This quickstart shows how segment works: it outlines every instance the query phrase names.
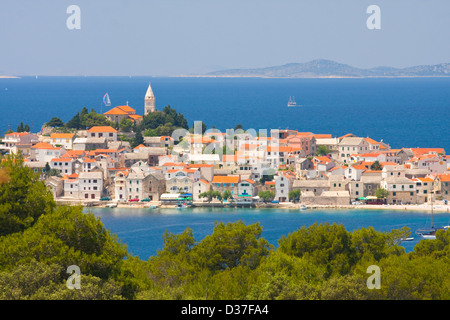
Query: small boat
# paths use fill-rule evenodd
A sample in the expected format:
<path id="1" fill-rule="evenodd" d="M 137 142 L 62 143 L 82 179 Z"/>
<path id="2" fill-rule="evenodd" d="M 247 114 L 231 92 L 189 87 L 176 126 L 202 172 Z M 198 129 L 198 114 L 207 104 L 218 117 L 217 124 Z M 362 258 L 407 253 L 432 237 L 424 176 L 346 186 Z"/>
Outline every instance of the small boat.
<path id="1" fill-rule="evenodd" d="M 109 95 L 110 94 L 106 93 L 103 98 L 103 102 L 105 105 L 106 106 L 111 106 L 111 102 L 109 96 Z"/>
<path id="2" fill-rule="evenodd" d="M 295 101 L 295 97 L 290 97 L 287 105 L 289 107 L 293 107 L 297 106 L 296 102 Z"/>
<path id="3" fill-rule="evenodd" d="M 414 237 L 409 237 L 405 238 L 402 238 L 401 241 L 410 241 L 414 240 Z"/>
<path id="4" fill-rule="evenodd" d="M 300 210 L 306 210 L 307 208 L 307 206 L 303 205 L 301 205 L 300 208 Z"/>
<path id="5" fill-rule="evenodd" d="M 114 208 L 117 207 L 117 203 L 110 203 L 106 205 L 106 206 L 110 208 Z"/>
<path id="6" fill-rule="evenodd" d="M 439 227 L 435 227 L 434 224 L 433 216 L 434 218 L 433 202 L 431 205 L 431 227 L 429 228 L 424 228 L 416 230 L 416 234 L 420 235 L 423 239 L 428 240 L 432 240 L 436 239 L 436 233 L 438 230 L 442 230 L 447 231 L 449 227 L 450 226 Z"/>

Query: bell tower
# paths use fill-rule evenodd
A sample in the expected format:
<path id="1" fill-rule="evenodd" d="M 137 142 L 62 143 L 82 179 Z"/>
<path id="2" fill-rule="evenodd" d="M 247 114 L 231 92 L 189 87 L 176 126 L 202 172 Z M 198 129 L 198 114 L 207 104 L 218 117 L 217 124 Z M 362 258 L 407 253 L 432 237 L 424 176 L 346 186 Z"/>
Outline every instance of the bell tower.
<path id="1" fill-rule="evenodd" d="M 152 90 L 150 83 L 149 84 L 147 91 L 145 95 L 145 102 L 144 115 L 148 115 L 147 114 L 155 111 L 156 110 L 155 103 L 155 97 Z"/>

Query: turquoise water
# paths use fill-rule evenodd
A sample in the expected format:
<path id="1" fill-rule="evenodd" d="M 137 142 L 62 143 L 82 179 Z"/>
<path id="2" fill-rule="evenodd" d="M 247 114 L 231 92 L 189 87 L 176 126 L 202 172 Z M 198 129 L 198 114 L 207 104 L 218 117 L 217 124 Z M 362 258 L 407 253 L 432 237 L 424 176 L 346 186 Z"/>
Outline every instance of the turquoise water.
<path id="1" fill-rule="evenodd" d="M 181 233 L 188 227 L 192 228 L 196 240 L 200 241 L 207 235 L 212 233 L 215 221 L 221 221 L 225 223 L 241 220 L 248 224 L 259 223 L 263 228 L 262 236 L 277 248 L 278 239 L 304 226 L 308 226 L 314 223 L 332 223 L 343 224 L 348 231 L 370 226 L 379 231 L 389 231 L 393 229 L 399 229 L 405 226 L 410 228 L 415 240 L 402 243 L 406 251 L 412 251 L 420 238 L 414 234 L 415 230 L 431 225 L 431 215 L 417 211 L 387 210 L 360 210 L 356 209 L 328 210 L 309 209 L 311 210 L 275 209 L 213 208 L 167 209 L 92 208 L 92 212 L 101 219 L 106 228 L 118 236 L 119 240 L 128 246 L 128 251 L 144 260 L 157 253 L 157 250 L 163 247 L 162 235 L 167 230 L 173 233 Z M 434 215 L 434 221 L 436 226 L 448 225 L 450 221 L 450 213 L 439 213 Z"/>
<path id="2" fill-rule="evenodd" d="M 156 106 L 160 111 L 165 105 L 170 105 L 186 116 L 190 126 L 196 121 L 202 121 L 210 128 L 214 126 L 223 131 L 228 128 L 234 128 L 239 122 L 245 128 L 262 129 L 287 128 L 318 133 L 329 133 L 335 136 L 341 136 L 350 132 L 363 137 L 367 136 L 390 143 L 393 148 L 410 147 L 442 147 L 450 151 L 450 140 L 446 131 L 450 126 L 450 78 L 353 79 L 303 79 L 205 78 L 97 77 L 27 77 L 19 79 L 0 79 L 0 133 L 5 133 L 9 124 L 14 131 L 21 122 L 29 124 L 34 132 L 39 131 L 42 125 L 56 115 L 66 122 L 85 106 L 98 112 L 107 112 L 105 107 L 101 108 L 103 95 L 108 92 L 113 106 L 124 105 L 128 101 L 130 106 L 136 109 L 138 114 L 143 114 L 145 93 L 150 81 L 156 97 Z M 288 108 L 287 104 L 290 96 L 294 96 L 300 108 Z"/>

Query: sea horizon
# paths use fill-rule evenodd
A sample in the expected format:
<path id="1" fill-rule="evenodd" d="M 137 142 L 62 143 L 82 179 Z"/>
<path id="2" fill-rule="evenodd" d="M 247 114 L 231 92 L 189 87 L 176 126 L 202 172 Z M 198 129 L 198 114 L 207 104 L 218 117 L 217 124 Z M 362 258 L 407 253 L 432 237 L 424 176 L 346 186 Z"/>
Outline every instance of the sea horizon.
<path id="1" fill-rule="evenodd" d="M 39 76 L 14 79 L 0 78 L 0 104 L 5 114 L 0 121 L 0 130 L 2 134 L 9 129 L 14 131 L 21 122 L 29 124 L 33 132 L 39 132 L 42 125 L 53 117 L 60 117 L 65 123 L 84 107 L 103 113 L 115 106 L 128 104 L 137 110 L 137 114 L 143 114 L 144 96 L 147 86 L 151 82 L 156 98 L 156 109 L 161 110 L 168 105 L 185 115 L 191 127 L 194 121 L 203 121 L 209 129 L 213 126 L 223 132 L 240 124 L 246 129 L 291 129 L 308 132 L 325 133 L 340 136 L 350 133 L 388 143 L 392 148 L 413 147 L 442 147 L 450 150 L 450 142 L 440 132 L 447 125 L 446 120 L 450 115 L 450 109 L 447 101 L 450 101 L 450 78 L 443 77 L 415 78 L 264 78 L 197 77 L 94 76 Z M 287 109 L 286 104 L 290 96 L 294 96 L 301 107 Z M 105 93 L 109 94 L 112 103 L 111 107 L 102 106 L 102 98 Z"/>

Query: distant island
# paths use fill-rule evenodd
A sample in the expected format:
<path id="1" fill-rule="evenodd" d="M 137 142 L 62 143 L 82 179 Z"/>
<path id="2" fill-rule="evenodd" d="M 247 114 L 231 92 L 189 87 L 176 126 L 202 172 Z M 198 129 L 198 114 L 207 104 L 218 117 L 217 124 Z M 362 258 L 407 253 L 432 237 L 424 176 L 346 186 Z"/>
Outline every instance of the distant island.
<path id="1" fill-rule="evenodd" d="M 423 65 L 404 68 L 398 68 L 381 66 L 367 69 L 359 68 L 329 60 L 321 59 L 317 59 L 304 63 L 291 63 L 279 66 L 275 66 L 262 68 L 244 69 L 230 69 L 212 72 L 196 76 L 203 77 L 256 77 L 279 78 L 354 78 L 377 77 L 446 77 L 450 76 L 450 63 L 443 63 L 435 65 Z"/>

